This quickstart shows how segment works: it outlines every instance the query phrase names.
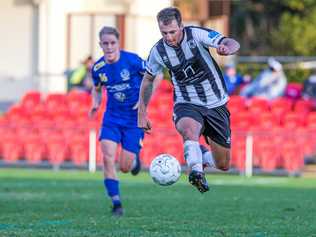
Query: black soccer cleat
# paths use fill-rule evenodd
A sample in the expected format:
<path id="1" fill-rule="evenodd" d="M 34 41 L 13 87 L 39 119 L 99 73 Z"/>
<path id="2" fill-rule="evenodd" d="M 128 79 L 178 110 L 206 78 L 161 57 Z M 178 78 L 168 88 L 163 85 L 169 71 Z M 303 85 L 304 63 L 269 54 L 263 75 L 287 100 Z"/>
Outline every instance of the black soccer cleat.
<path id="1" fill-rule="evenodd" d="M 121 205 L 115 205 L 114 207 L 113 205 L 112 212 L 112 216 L 115 217 L 121 217 L 123 214 L 123 209 Z"/>
<path id="2" fill-rule="evenodd" d="M 141 168 L 141 164 L 139 156 L 137 155 L 135 158 L 135 162 L 132 163 L 134 163 L 132 168 L 131 170 L 131 174 L 135 176 L 140 172 Z"/>
<path id="3" fill-rule="evenodd" d="M 189 182 L 199 190 L 199 192 L 203 193 L 209 191 L 209 187 L 207 181 L 203 172 L 195 171 L 194 170 L 190 172 L 189 177 Z"/>

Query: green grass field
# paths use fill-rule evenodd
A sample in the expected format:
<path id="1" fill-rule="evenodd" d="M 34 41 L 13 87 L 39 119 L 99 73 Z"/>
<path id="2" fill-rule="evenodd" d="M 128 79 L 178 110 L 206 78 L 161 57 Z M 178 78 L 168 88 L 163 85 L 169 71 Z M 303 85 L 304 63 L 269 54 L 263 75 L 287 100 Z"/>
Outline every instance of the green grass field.
<path id="1" fill-rule="evenodd" d="M 27 236 L 90 236 L 148 236 L 152 237 L 161 236 L 221 236 L 251 236 L 255 237 L 272 236 L 285 237 L 289 236 L 302 237 L 316 236 L 316 179 L 269 177 L 256 177 L 249 179 L 238 176 L 229 176 L 209 175 L 208 179 L 211 186 L 211 191 L 202 195 L 187 183 L 185 175 L 175 185 L 168 187 L 161 187 L 153 183 L 147 173 L 143 173 L 135 178 L 129 175 L 121 175 L 121 189 L 125 215 L 121 218 L 111 218 L 110 213 L 110 201 L 105 197 L 101 171 L 94 174 L 81 171 L 59 171 L 16 169 L 0 169 L 0 237 Z"/>

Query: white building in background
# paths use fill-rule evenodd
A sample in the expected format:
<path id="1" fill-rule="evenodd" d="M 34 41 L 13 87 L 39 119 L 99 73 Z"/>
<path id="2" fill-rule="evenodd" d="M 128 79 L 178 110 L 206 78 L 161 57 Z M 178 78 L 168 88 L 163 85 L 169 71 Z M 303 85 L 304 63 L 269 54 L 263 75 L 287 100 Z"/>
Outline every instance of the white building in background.
<path id="1" fill-rule="evenodd" d="M 122 37 L 122 45 L 124 49 L 133 51 L 146 58 L 152 45 L 161 37 L 156 22 L 156 15 L 159 10 L 172 4 L 172 0 L 0 0 L 0 7 L 0 46 L 2 59 L 0 65 L 0 100 L 18 100 L 27 90 L 38 89 L 44 92 L 64 92 L 66 88 L 66 81 L 63 74 L 67 69 L 75 67 L 86 57 L 91 54 L 95 59 L 101 56 L 98 46 L 98 33 L 101 27 L 105 25 L 117 26 L 120 30 Z"/>

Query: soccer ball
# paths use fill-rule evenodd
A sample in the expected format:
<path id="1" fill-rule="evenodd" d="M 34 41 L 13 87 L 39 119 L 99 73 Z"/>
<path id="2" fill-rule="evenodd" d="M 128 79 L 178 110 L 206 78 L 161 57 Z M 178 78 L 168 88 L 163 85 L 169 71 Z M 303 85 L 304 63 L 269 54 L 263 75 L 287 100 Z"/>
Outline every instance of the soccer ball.
<path id="1" fill-rule="evenodd" d="M 155 183 L 160 184 L 158 185 L 166 186 L 174 184 L 179 178 L 181 174 L 181 168 L 179 163 L 177 159 L 171 155 L 167 154 L 161 154 L 157 156 L 156 156 L 151 163 L 149 171 L 150 171 L 150 175 Z"/>

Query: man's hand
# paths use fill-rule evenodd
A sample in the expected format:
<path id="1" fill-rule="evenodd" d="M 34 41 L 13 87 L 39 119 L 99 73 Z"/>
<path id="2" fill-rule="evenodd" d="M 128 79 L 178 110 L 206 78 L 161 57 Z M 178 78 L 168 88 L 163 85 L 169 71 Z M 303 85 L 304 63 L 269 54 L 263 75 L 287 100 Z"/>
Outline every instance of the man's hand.
<path id="1" fill-rule="evenodd" d="M 240 48 L 240 44 L 235 40 L 231 38 L 224 38 L 221 43 L 217 48 L 217 54 L 225 56 L 235 54 L 239 49 Z"/>
<path id="2" fill-rule="evenodd" d="M 138 109 L 139 103 L 138 101 L 133 107 L 132 109 L 134 110 Z"/>
<path id="3" fill-rule="evenodd" d="M 224 45 L 225 44 L 220 44 L 217 49 L 217 53 L 220 55 L 226 56 L 230 54 L 230 50 L 229 50 L 228 46 Z"/>
<path id="4" fill-rule="evenodd" d="M 98 107 L 94 106 L 90 109 L 89 113 L 89 117 L 91 118 L 95 118 L 94 117 L 97 112 L 99 107 L 97 106 Z"/>
<path id="5" fill-rule="evenodd" d="M 150 134 L 152 126 L 150 121 L 147 117 L 147 113 L 145 112 L 141 112 L 139 109 L 138 112 L 138 127 L 143 129 L 145 133 L 146 133 Z"/>
<path id="6" fill-rule="evenodd" d="M 147 107 L 149 103 L 153 90 L 153 81 L 154 77 L 146 72 L 145 71 L 141 85 L 139 96 L 139 100 L 137 104 L 135 106 L 137 105 L 138 111 L 138 127 L 143 129 L 145 133 L 150 133 L 152 126 L 147 116 Z"/>

